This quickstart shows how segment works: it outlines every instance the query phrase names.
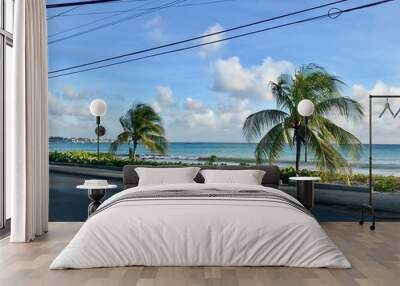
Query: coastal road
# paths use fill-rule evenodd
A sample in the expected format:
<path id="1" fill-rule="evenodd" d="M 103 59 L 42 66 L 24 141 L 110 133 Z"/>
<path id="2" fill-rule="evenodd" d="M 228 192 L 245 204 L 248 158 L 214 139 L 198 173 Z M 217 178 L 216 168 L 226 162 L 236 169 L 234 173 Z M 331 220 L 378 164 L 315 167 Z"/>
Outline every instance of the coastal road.
<path id="1" fill-rule="evenodd" d="M 80 190 L 76 189 L 76 186 L 82 184 L 86 177 L 85 175 L 59 172 L 50 172 L 50 188 L 49 197 L 50 201 L 49 214 L 50 221 L 85 221 L 87 217 L 87 208 L 89 201 L 86 190 Z M 331 203 L 329 204 L 322 204 L 317 202 L 312 212 L 318 221 L 359 221 L 360 209 L 358 205 L 347 205 Z M 122 190 L 123 189 L 121 179 L 117 178 L 109 179 L 109 183 L 118 185 L 118 189 L 109 191 L 107 191 L 106 198 Z M 392 213 L 385 213 L 382 215 L 395 215 L 399 218 L 400 214 Z M 292 190 L 285 190 L 289 193 L 293 193 L 294 189 Z"/>
<path id="2" fill-rule="evenodd" d="M 77 190 L 75 186 L 83 184 L 86 177 L 72 174 L 52 173 L 51 171 L 49 181 L 49 221 L 69 221 L 67 222 L 84 221 L 87 219 L 87 209 L 90 202 L 88 197 L 87 190 Z M 107 191 L 106 198 L 107 198 L 123 189 L 121 180 L 114 180 L 108 180 L 108 183 L 118 185 L 118 188 L 113 190 Z"/>

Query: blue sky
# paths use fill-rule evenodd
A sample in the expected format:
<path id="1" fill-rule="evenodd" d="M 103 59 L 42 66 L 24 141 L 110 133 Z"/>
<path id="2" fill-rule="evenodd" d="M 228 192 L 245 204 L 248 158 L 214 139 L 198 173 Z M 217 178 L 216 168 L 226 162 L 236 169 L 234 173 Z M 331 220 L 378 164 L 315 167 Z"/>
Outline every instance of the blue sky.
<path id="1" fill-rule="evenodd" d="M 275 80 L 280 73 L 291 72 L 301 64 L 317 63 L 347 82 L 342 94 L 354 97 L 365 105 L 368 93 L 400 93 L 399 17 L 400 1 L 395 1 L 384 5 L 343 15 L 334 20 L 329 19 L 288 27 L 214 45 L 74 75 L 49 79 L 49 93 L 50 135 L 93 137 L 94 120 L 89 113 L 88 104 L 95 98 L 102 98 L 108 103 L 108 111 L 102 122 L 107 129 L 107 138 L 114 138 L 121 130 L 117 119 L 135 102 L 144 102 L 152 105 L 163 117 L 168 139 L 172 141 L 184 141 L 243 142 L 240 127 L 245 117 L 255 111 L 276 106 L 267 87 L 268 81 Z M 170 0 L 129 1 L 81 7 L 66 14 L 73 14 L 110 11 L 133 10 L 104 20 L 99 20 L 111 14 L 60 16 L 48 21 L 49 41 L 133 15 L 143 14 L 114 25 L 49 45 L 49 71 L 56 69 L 163 44 L 212 31 L 216 31 L 328 2 L 324 1 L 282 1 L 258 0 L 246 1 L 236 0 L 207 4 L 211 0 L 189 0 L 180 2 L 180 6 L 157 10 L 148 8 L 174 2 Z M 391 130 L 400 127 L 399 120 L 385 118 L 377 122 L 379 143 L 400 143 L 399 136 L 395 136 Z M 366 140 L 366 121 L 350 123 L 337 119 L 338 123 L 358 135 L 362 140 Z M 264 27 L 327 12 L 329 7 L 306 14 L 259 26 Z M 335 6 L 341 9 L 372 2 L 352 0 Z M 53 36 L 55 33 L 82 25 L 80 29 Z M 50 10 L 49 17 L 64 10 Z M 400 107 L 400 102 L 393 101 L 394 110 Z M 87 24 L 96 20 L 96 24 Z M 251 31 L 254 27 L 243 31 Z"/>

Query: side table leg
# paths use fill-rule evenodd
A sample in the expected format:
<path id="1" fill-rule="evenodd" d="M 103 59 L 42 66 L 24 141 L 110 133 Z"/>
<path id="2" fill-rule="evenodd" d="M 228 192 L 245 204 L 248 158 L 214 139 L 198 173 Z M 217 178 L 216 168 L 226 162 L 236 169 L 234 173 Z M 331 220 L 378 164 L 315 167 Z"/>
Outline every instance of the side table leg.
<path id="1" fill-rule="evenodd" d="M 94 212 L 95 212 L 102 202 L 101 200 L 104 198 L 105 194 L 105 190 L 103 189 L 92 189 L 94 190 L 89 189 L 88 192 L 88 196 L 91 201 L 91 202 L 88 207 L 88 217 Z"/>
<path id="2" fill-rule="evenodd" d="M 304 181 L 303 184 L 303 203 L 306 208 L 310 210 L 314 207 L 314 182 L 312 181 Z"/>
<path id="3" fill-rule="evenodd" d="M 296 181 L 296 199 L 300 201 L 300 197 L 302 190 L 302 186 L 301 181 Z"/>

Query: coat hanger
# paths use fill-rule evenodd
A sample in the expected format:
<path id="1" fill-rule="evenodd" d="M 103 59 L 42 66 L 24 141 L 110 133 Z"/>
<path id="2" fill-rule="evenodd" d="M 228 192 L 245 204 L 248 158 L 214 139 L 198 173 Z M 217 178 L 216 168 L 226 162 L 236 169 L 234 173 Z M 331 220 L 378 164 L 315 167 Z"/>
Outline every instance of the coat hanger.
<path id="1" fill-rule="evenodd" d="M 395 116 L 395 115 L 390 106 L 389 100 L 390 99 L 386 98 L 386 103 L 384 108 L 382 112 L 380 113 L 379 118 L 381 118 L 384 114 L 387 111 L 385 110 L 389 110 L 389 111 L 394 118 Z M 398 114 L 400 110 L 396 113 L 396 115 Z"/>
<path id="2" fill-rule="evenodd" d="M 400 107 L 396 113 L 395 113 L 394 117 L 396 118 L 400 113 Z"/>

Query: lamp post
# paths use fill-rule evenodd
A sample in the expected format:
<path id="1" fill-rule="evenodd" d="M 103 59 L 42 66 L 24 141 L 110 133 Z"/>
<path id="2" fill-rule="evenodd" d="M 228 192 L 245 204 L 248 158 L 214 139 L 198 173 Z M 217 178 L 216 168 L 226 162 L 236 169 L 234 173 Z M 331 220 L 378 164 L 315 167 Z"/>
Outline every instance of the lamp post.
<path id="1" fill-rule="evenodd" d="M 297 110 L 299 114 L 305 118 L 305 134 L 304 132 L 305 139 L 304 137 L 305 145 L 305 162 L 307 162 L 307 126 L 309 117 L 314 113 L 315 107 L 312 101 L 307 99 L 304 99 L 300 101 L 297 107 Z"/>
<path id="2" fill-rule="evenodd" d="M 95 134 L 97 135 L 97 155 L 98 161 L 100 158 L 99 145 L 99 141 L 101 136 L 105 135 L 106 131 L 104 127 L 100 125 L 100 117 L 104 116 L 107 110 L 107 106 L 104 100 L 100 99 L 96 99 L 91 102 L 90 107 L 90 111 L 92 115 L 96 117 L 96 122 L 97 126 L 95 130 Z"/>

